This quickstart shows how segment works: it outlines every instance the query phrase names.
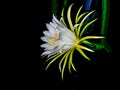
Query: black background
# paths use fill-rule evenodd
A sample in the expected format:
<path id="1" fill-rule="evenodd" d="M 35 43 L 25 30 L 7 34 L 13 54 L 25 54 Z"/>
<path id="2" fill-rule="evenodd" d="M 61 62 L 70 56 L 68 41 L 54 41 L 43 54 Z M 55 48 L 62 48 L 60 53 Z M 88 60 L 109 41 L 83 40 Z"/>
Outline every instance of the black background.
<path id="1" fill-rule="evenodd" d="M 21 15 L 24 17 L 23 25 L 28 27 L 26 27 L 24 28 L 23 33 L 25 37 L 24 41 L 25 48 L 22 52 L 24 53 L 25 59 L 23 56 L 22 60 L 23 62 L 22 63 L 24 67 L 18 74 L 20 74 L 21 75 L 16 78 L 18 83 L 19 87 L 32 88 L 35 90 L 36 90 L 36 88 L 40 90 L 46 90 L 50 89 L 55 90 L 79 90 L 83 88 L 97 89 L 98 88 L 107 88 L 112 87 L 114 78 L 114 72 L 113 65 L 112 53 L 107 53 L 106 51 L 102 50 L 103 51 L 98 51 L 94 54 L 91 55 L 92 61 L 90 62 L 83 60 L 79 60 L 77 56 L 74 58 L 77 71 L 78 72 L 73 72 L 73 74 L 71 75 L 65 71 L 64 80 L 61 80 L 60 72 L 59 72 L 57 63 L 51 65 L 49 69 L 46 72 L 44 63 L 45 59 L 42 59 L 40 56 L 43 51 L 40 47 L 40 46 L 43 42 L 40 39 L 40 38 L 43 34 L 43 30 L 46 30 L 45 23 L 46 23 L 50 22 L 52 17 L 51 4 L 51 0 L 47 0 L 46 2 L 45 0 L 41 2 L 39 1 L 37 2 L 33 1 L 25 2 L 24 7 L 26 8 L 22 11 L 25 12 Z M 111 0 L 110 15 L 109 25 L 108 28 L 108 32 L 107 36 L 108 38 L 107 42 L 108 42 L 111 48 L 112 48 L 112 42 L 113 18 L 112 19 L 113 11 L 112 0 Z M 31 41 L 30 42 L 30 43 L 27 42 Z"/>

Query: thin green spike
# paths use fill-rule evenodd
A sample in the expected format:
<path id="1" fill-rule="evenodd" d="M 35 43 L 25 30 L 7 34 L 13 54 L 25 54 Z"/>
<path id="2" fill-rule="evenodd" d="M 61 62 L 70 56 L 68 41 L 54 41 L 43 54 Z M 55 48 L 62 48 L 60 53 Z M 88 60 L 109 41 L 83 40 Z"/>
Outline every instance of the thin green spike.
<path id="1" fill-rule="evenodd" d="M 86 29 L 87 28 L 97 20 L 97 18 L 93 20 L 86 24 L 82 30 L 81 29 L 80 37 L 80 39 L 82 35 Z"/>
<path id="2" fill-rule="evenodd" d="M 48 58 L 46 61 L 47 62 L 52 59 L 58 55 L 60 54 L 58 53 Z"/>
<path id="3" fill-rule="evenodd" d="M 62 53 L 57 56 L 52 60 L 50 61 L 46 68 L 46 71 L 50 65 L 61 56 L 67 52 L 67 49 L 66 51 Z"/>
<path id="4" fill-rule="evenodd" d="M 77 18 L 76 23 L 78 23 L 82 17 L 88 13 L 89 12 L 85 12 L 83 13 Z"/>
<path id="5" fill-rule="evenodd" d="M 94 51 L 86 47 L 81 45 L 77 45 L 76 47 L 86 50 L 91 52 L 95 52 Z"/>
<path id="6" fill-rule="evenodd" d="M 75 22 L 76 24 L 78 20 L 78 17 L 83 6 L 83 4 L 79 9 L 76 15 Z"/>
<path id="7" fill-rule="evenodd" d="M 73 48 L 70 54 L 68 65 L 69 72 L 71 73 L 71 65 L 73 69 L 75 71 L 77 71 L 75 68 L 73 62 L 72 64 L 73 53 L 75 49 Z"/>
<path id="8" fill-rule="evenodd" d="M 72 62 L 71 60 L 71 64 L 74 71 L 77 71 L 73 63 Z"/>
<path id="9" fill-rule="evenodd" d="M 73 5 L 74 4 L 71 4 L 68 9 L 67 16 L 68 22 L 71 30 L 73 31 L 74 29 L 74 27 L 72 23 L 71 16 L 71 9 Z"/>
<path id="10" fill-rule="evenodd" d="M 90 12 L 82 19 L 82 22 L 81 20 L 80 24 L 78 28 L 77 35 L 79 36 L 80 31 L 83 24 L 87 17 L 93 13 L 94 12 L 96 11 L 94 10 Z"/>
<path id="11" fill-rule="evenodd" d="M 63 65 L 61 73 L 62 81 L 63 79 L 63 77 L 65 68 L 69 54 L 70 54 L 70 49 L 66 54 L 66 55 Z"/>
<path id="12" fill-rule="evenodd" d="M 86 36 L 82 38 L 77 42 L 82 42 L 83 40 L 90 39 L 97 39 L 106 38 L 102 36 Z"/>
<path id="13" fill-rule="evenodd" d="M 61 65 L 67 54 L 67 52 L 62 58 L 59 63 L 59 69 L 61 73 Z"/>
<path id="14" fill-rule="evenodd" d="M 75 49 L 84 57 L 88 60 L 90 60 L 89 56 L 88 58 L 87 55 L 81 50 L 83 49 L 77 48 Z"/>
<path id="15" fill-rule="evenodd" d="M 67 28 L 67 24 L 65 23 L 64 14 L 64 7 L 62 10 L 61 16 L 62 16 L 61 20 L 62 18 L 62 22 Z"/>
<path id="16" fill-rule="evenodd" d="M 69 57 L 68 65 L 68 69 L 71 74 L 71 63 L 73 52 L 73 50 L 71 50 Z"/>

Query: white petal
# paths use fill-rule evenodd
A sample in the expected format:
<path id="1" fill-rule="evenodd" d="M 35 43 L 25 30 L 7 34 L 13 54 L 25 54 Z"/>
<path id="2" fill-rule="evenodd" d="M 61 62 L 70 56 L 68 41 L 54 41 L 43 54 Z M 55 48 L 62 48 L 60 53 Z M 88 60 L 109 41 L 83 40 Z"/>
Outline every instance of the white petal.
<path id="1" fill-rule="evenodd" d="M 64 46 L 62 45 L 58 47 L 59 51 L 59 53 L 62 53 L 63 49 Z"/>
<path id="2" fill-rule="evenodd" d="M 53 49 L 54 47 L 53 46 L 46 43 L 47 44 L 42 44 L 40 47 L 48 49 Z"/>
<path id="3" fill-rule="evenodd" d="M 40 38 L 41 40 L 47 42 L 47 37 L 44 36 Z"/>
<path id="4" fill-rule="evenodd" d="M 43 32 L 45 36 L 50 37 L 51 35 L 49 31 L 45 31 Z"/>
<path id="5" fill-rule="evenodd" d="M 60 20 L 60 22 L 62 22 L 62 18 L 64 17 L 61 17 Z"/>
<path id="6" fill-rule="evenodd" d="M 53 13 L 53 22 L 58 24 L 58 25 L 63 26 L 62 22 L 59 21 L 54 15 Z M 55 21 L 56 22 L 54 22 L 54 21 Z"/>
<path id="7" fill-rule="evenodd" d="M 62 42 L 66 44 L 70 44 L 73 43 L 73 39 L 72 41 L 71 39 L 64 36 L 61 37 Z"/>
<path id="8" fill-rule="evenodd" d="M 53 50 L 55 48 L 52 46 L 48 47 L 47 47 L 43 50 Z"/>
<path id="9" fill-rule="evenodd" d="M 49 55 L 52 51 L 46 51 L 42 53 L 41 56 L 45 55 Z"/>
<path id="10" fill-rule="evenodd" d="M 51 51 L 51 52 L 48 56 L 48 58 L 53 55 L 57 53 L 56 51 Z"/>
<path id="11" fill-rule="evenodd" d="M 54 23 L 50 22 L 50 25 L 54 28 L 56 28 L 58 25 Z"/>
<path id="12" fill-rule="evenodd" d="M 65 45 L 63 48 L 63 50 L 66 50 L 71 48 L 73 46 L 71 45 Z"/>
<path id="13" fill-rule="evenodd" d="M 55 28 L 59 25 L 55 22 L 56 21 L 52 19 L 52 23 L 54 26 L 52 27 L 56 27 Z"/>
<path id="14" fill-rule="evenodd" d="M 49 30 L 52 36 L 54 36 L 55 31 L 56 32 L 54 28 L 49 24 L 46 24 L 47 29 Z"/>
<path id="15" fill-rule="evenodd" d="M 60 37 L 63 41 L 67 43 L 67 42 L 71 42 L 74 43 L 76 41 L 74 33 L 73 35 L 69 35 L 67 32 L 67 34 L 63 32 L 61 34 L 60 32 Z"/>
<path id="16" fill-rule="evenodd" d="M 54 15 L 53 13 L 53 20 L 58 24 L 60 24 L 60 22 Z"/>
<path id="17" fill-rule="evenodd" d="M 58 27 L 57 29 L 59 30 L 63 33 L 67 35 L 69 36 L 67 37 L 71 37 L 75 36 L 73 32 L 66 28 Z"/>

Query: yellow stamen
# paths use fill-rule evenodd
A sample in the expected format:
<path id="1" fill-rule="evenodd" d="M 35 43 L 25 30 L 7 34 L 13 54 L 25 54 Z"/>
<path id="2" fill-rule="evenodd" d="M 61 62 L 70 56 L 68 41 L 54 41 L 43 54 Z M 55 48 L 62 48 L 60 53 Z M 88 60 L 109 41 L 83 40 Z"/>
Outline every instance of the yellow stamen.
<path id="1" fill-rule="evenodd" d="M 48 44 L 49 44 L 56 48 L 57 46 L 52 38 L 49 38 L 48 40 Z"/>
<path id="2" fill-rule="evenodd" d="M 49 38 L 47 42 L 49 43 L 47 44 L 52 44 L 53 43 L 53 39 L 51 38 Z"/>
<path id="3" fill-rule="evenodd" d="M 55 33 L 54 35 L 54 39 L 55 41 L 59 40 L 59 34 Z"/>

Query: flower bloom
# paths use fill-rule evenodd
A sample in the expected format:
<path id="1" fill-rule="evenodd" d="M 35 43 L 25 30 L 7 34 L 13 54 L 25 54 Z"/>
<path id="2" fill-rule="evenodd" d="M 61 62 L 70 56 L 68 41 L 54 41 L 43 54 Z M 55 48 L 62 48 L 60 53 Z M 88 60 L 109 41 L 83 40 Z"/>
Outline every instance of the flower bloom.
<path id="1" fill-rule="evenodd" d="M 47 30 L 43 31 L 44 37 L 43 35 L 40 39 L 46 43 L 43 44 L 39 46 L 42 48 L 44 48 L 44 53 L 43 51 L 42 56 L 45 55 L 49 56 L 48 57 L 47 62 L 49 61 L 48 65 L 47 65 L 46 69 L 55 61 L 59 58 L 61 58 L 59 62 L 59 69 L 61 73 L 62 78 L 63 80 L 63 76 L 66 64 L 68 63 L 68 69 L 71 74 L 71 66 L 76 72 L 76 70 L 72 61 L 72 58 L 74 50 L 77 50 L 82 56 L 88 60 L 90 60 L 90 58 L 85 54 L 83 50 L 86 50 L 90 52 L 94 52 L 93 50 L 88 48 L 88 47 L 82 45 L 84 44 L 89 45 L 87 44 L 92 45 L 92 43 L 87 40 L 92 39 L 96 39 L 105 38 L 102 36 L 83 36 L 83 34 L 86 29 L 87 28 L 97 20 L 97 18 L 94 19 L 90 21 L 84 25 L 83 25 L 87 17 L 93 13 L 95 12 L 93 11 L 89 12 L 85 12 L 81 14 L 80 13 L 81 10 L 83 6 L 80 7 L 76 15 L 75 20 L 75 21 L 74 25 L 71 19 L 71 9 L 73 5 L 74 4 L 71 4 L 68 9 L 67 14 L 67 20 L 69 25 L 67 27 L 67 25 L 63 16 L 64 14 L 64 10 L 63 8 L 62 15 L 62 16 L 60 20 L 57 19 L 54 15 L 53 13 L 53 17 L 52 22 L 46 24 L 46 26 Z"/>
<path id="2" fill-rule="evenodd" d="M 44 48 L 45 52 L 42 53 L 42 55 L 48 55 L 50 56 L 57 53 L 62 53 L 62 52 L 71 48 L 72 48 L 77 40 L 77 38 L 74 32 L 73 32 L 64 26 L 65 25 L 61 22 L 53 15 L 53 18 L 52 23 L 51 21 L 48 25 L 47 23 L 46 26 L 48 30 L 49 31 L 44 31 L 44 33 L 43 31 L 44 35 L 42 38 L 41 36 L 41 40 L 45 42 L 45 44 L 42 44 L 41 47 Z"/>

